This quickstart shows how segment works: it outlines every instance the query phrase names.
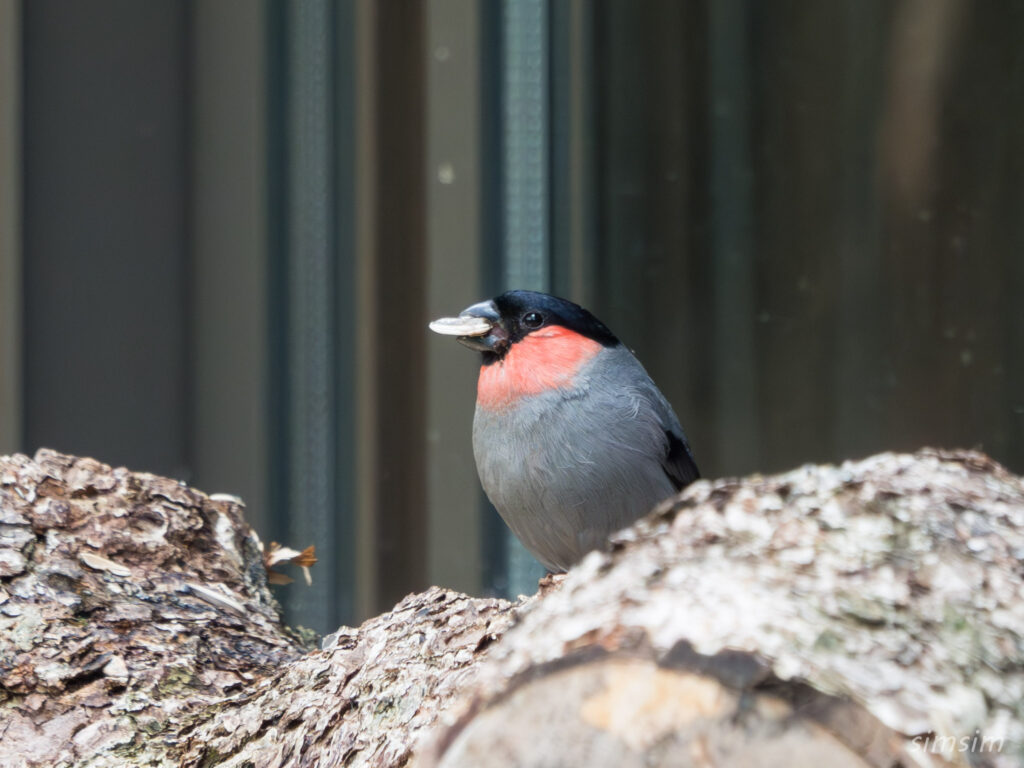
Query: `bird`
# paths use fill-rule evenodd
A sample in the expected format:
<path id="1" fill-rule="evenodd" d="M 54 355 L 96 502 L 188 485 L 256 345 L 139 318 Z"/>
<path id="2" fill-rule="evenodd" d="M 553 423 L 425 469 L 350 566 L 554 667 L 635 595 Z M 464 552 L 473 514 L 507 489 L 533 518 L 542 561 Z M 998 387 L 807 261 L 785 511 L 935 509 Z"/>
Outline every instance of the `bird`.
<path id="1" fill-rule="evenodd" d="M 482 355 L 472 433 L 473 452 L 481 484 L 492 505 L 527 549 L 553 574 L 566 571 L 592 550 L 604 548 L 610 535 L 648 513 L 656 505 L 700 477 L 694 456 L 674 410 L 630 349 L 588 310 L 566 299 L 534 291 L 512 290 L 465 308 L 457 317 L 439 318 L 428 325 L 433 332 L 454 337 L 462 344 Z"/>

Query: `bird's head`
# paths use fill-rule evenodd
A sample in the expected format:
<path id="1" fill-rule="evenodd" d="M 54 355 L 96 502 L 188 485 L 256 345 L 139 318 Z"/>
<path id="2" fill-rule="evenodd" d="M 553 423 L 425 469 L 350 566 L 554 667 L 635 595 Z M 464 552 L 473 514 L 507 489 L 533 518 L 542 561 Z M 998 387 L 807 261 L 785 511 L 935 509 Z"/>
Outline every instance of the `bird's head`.
<path id="1" fill-rule="evenodd" d="M 585 309 L 568 300 L 533 291 L 515 290 L 466 308 L 455 318 L 442 318 L 431 323 L 430 328 L 437 333 L 455 336 L 460 343 L 482 353 L 483 361 L 478 389 L 478 400 L 485 408 L 506 406 L 524 396 L 539 394 L 547 390 L 570 388 L 580 369 L 603 349 L 617 346 L 620 342 L 604 324 Z"/>

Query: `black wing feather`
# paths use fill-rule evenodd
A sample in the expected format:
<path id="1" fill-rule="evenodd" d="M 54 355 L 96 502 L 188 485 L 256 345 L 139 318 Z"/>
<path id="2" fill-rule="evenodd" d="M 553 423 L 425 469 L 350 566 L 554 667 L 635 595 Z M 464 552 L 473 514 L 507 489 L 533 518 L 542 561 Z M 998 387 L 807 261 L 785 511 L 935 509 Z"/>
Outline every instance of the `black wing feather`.
<path id="1" fill-rule="evenodd" d="M 665 430 L 667 441 L 667 452 L 663 463 L 666 473 L 678 491 L 700 477 L 699 471 L 692 453 L 685 438 L 669 430 Z"/>

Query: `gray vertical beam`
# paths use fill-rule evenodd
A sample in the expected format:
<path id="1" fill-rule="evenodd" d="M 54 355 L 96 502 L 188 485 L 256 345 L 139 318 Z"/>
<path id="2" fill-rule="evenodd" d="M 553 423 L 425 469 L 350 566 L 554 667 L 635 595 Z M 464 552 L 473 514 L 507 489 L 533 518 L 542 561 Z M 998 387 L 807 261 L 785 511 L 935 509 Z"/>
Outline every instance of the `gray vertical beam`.
<path id="1" fill-rule="evenodd" d="M 21 378 L 22 374 L 21 355 L 21 138 L 20 134 L 21 116 L 20 84 L 21 80 L 21 37 L 20 0 L 0 0 L 0 455 L 21 449 Z"/>
<path id="2" fill-rule="evenodd" d="M 477 299 L 483 282 L 480 255 L 481 236 L 480 117 L 480 6 L 476 0 L 429 0 L 426 7 L 427 133 L 426 159 L 427 207 L 428 310 L 432 317 L 453 313 Z M 428 334 L 427 472 L 429 523 L 429 581 L 470 593 L 479 593 L 482 584 L 480 494 L 471 447 L 471 433 L 477 358 L 449 340 Z"/>
<path id="3" fill-rule="evenodd" d="M 882 292 L 882 221 L 876 193 L 877 152 L 885 58 L 883 47 L 889 9 L 884 5 L 851 1 L 842 5 L 844 49 L 842 116 L 842 155 L 836 160 L 842 171 L 837 181 L 842 209 L 838 221 L 838 300 L 836 310 L 839 330 L 834 346 L 832 443 L 830 449 L 832 456 L 861 455 L 871 451 L 880 432 L 879 409 L 870 403 L 878 398 L 877 383 L 884 377 L 879 351 L 882 347 L 883 324 L 878 312 L 864 310 Z"/>
<path id="4" fill-rule="evenodd" d="M 548 6 L 546 0 L 504 0 L 504 101 L 503 110 L 505 126 L 504 148 L 505 202 L 505 278 L 507 287 L 545 291 L 549 286 L 549 258 L 548 87 Z"/>
<path id="5" fill-rule="evenodd" d="M 357 589 L 359 579 L 355 561 L 357 523 L 356 494 L 356 463 L 360 446 L 356 438 L 356 421 L 359 404 L 356 398 L 356 369 L 360 362 L 355 356 L 356 340 L 361 319 L 357 313 L 358 302 L 355 255 L 356 241 L 355 227 L 358 201 L 355 174 L 355 93 L 356 58 L 354 49 L 355 23 L 355 3 L 351 0 L 336 0 L 334 56 L 335 96 L 335 201 L 336 273 L 335 277 L 336 335 L 334 347 L 337 364 L 336 408 L 337 460 L 336 478 L 338 517 L 337 541 L 330 554 L 334 560 L 332 572 L 344 603 L 338 617 L 343 623 L 355 623 L 363 614 L 359 611 Z"/>
<path id="6" fill-rule="evenodd" d="M 591 304 L 595 244 L 594 220 L 595 200 L 593 190 L 595 183 L 592 171 L 591 154 L 593 147 L 593 101 L 590 66 L 592 61 L 590 48 L 593 32 L 590 4 L 584 0 L 569 0 L 569 55 L 568 70 L 569 92 L 568 96 L 569 112 L 568 138 L 569 146 L 568 190 L 569 194 L 568 224 L 569 230 L 568 268 L 570 294 L 574 299 L 586 306 Z"/>
<path id="7" fill-rule="evenodd" d="M 730 472 L 749 471 L 758 468 L 757 365 L 755 342 L 755 284 L 753 194 L 750 134 L 751 130 L 748 35 L 749 12 L 746 0 L 719 0 L 709 5 L 710 24 L 711 132 L 712 142 L 711 177 L 714 307 L 714 351 L 718 464 Z"/>
<path id="8" fill-rule="evenodd" d="M 551 139 L 551 188 L 552 192 L 551 231 L 552 290 L 585 306 L 593 306 L 595 271 L 595 215 L 596 203 L 593 161 L 596 131 L 595 126 L 592 55 L 593 25 L 593 6 L 586 0 L 567 0 L 553 4 L 550 54 L 552 58 Z"/>
<path id="9" fill-rule="evenodd" d="M 377 602 L 378 586 L 376 576 L 377 545 L 375 520 L 378 507 L 378 447 L 377 413 L 379 408 L 378 385 L 377 273 L 375 267 L 377 252 L 377 202 L 376 161 L 378 149 L 377 134 L 377 73 L 375 64 L 377 56 L 377 21 L 376 0 L 355 0 L 354 20 L 355 96 L 355 223 L 356 315 L 359 319 L 356 329 L 355 345 L 357 362 L 355 388 L 359 408 L 355 422 L 356 443 L 360 447 L 356 454 L 356 532 L 357 616 L 371 616 Z"/>
<path id="10" fill-rule="evenodd" d="M 23 103 L 24 442 L 27 450 L 45 445 L 186 479 L 191 465 L 189 316 L 189 107 L 190 5 L 172 0 L 154 0 L 144 3 L 98 0 L 86 3 L 34 0 L 22 6 L 24 86 Z"/>
<path id="11" fill-rule="evenodd" d="M 406 337 L 411 328 L 422 325 L 427 316 L 425 257 L 425 183 L 424 101 L 426 78 L 424 68 L 425 6 L 418 2 L 385 2 L 376 4 L 377 52 L 374 62 L 376 73 L 378 150 L 375 160 L 377 191 L 375 268 L 377 272 L 377 368 L 379 404 L 375 419 L 378 437 L 378 501 L 376 519 L 378 610 L 389 608 L 412 590 L 426 586 L 428 521 L 422 508 L 427 492 L 425 456 L 423 450 L 426 421 L 426 346 L 422 343 L 403 345 L 398 355 L 395 342 Z"/>
<path id="12" fill-rule="evenodd" d="M 204 489 L 236 493 L 246 501 L 248 521 L 265 537 L 271 535 L 267 506 L 267 328 L 266 151 L 265 3 L 243 0 L 193 4 L 192 133 L 193 334 L 190 343 L 194 356 L 193 439 L 196 484 Z"/>
<path id="13" fill-rule="evenodd" d="M 503 0 L 504 104 L 504 227 L 505 287 L 546 291 L 550 289 L 549 218 L 550 204 L 549 177 L 548 56 L 549 8 L 546 0 Z M 511 534 L 507 534 L 508 589 L 512 595 L 535 592 L 537 579 L 544 570 Z"/>
<path id="14" fill-rule="evenodd" d="M 337 537 L 335 410 L 335 361 L 333 351 L 334 308 L 333 301 L 335 252 L 333 195 L 332 48 L 332 17 L 330 0 L 312 0 L 288 5 L 289 71 L 287 77 L 288 138 L 287 201 L 288 356 L 290 408 L 288 522 L 289 544 L 298 548 L 318 543 L 325 559 L 334 560 Z M 333 578 L 315 579 L 311 588 L 291 591 L 288 607 L 306 624 L 320 632 L 331 631 L 337 626 L 341 599 Z"/>

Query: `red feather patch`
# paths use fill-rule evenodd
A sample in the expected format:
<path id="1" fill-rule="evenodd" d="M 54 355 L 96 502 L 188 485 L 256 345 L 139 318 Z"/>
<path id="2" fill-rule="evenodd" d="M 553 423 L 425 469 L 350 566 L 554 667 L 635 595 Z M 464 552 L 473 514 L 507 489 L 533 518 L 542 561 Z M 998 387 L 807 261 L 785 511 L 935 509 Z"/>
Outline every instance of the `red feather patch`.
<path id="1" fill-rule="evenodd" d="M 478 383 L 477 399 L 480 406 L 489 410 L 499 410 L 513 404 L 521 397 L 539 394 L 550 389 L 570 387 L 579 370 L 601 350 L 601 344 L 578 333 L 559 326 L 550 326 L 532 332 L 511 346 L 503 359 L 481 367 Z"/>

